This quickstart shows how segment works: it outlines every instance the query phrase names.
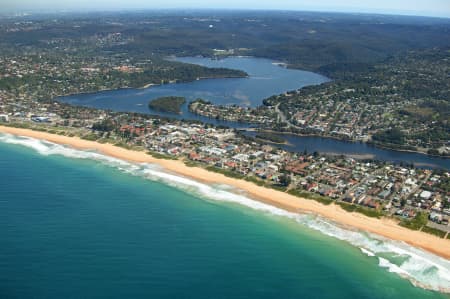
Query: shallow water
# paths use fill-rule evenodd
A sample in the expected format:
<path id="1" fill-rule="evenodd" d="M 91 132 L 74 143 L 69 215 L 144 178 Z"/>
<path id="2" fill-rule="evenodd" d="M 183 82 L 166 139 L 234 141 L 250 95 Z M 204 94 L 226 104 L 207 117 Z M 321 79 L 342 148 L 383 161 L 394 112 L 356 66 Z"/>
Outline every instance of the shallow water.
<path id="1" fill-rule="evenodd" d="M 412 283 L 435 289 L 450 287 L 450 265 L 448 261 L 409 246 L 364 233 L 345 230 L 319 217 L 289 213 L 229 192 L 227 186 L 210 186 L 164 172 L 158 166 L 142 164 L 136 165 L 91 152 L 80 151 L 33 139 L 0 135 L 0 195 L 0 298 L 90 298 L 94 297 L 117 298 L 129 297 L 140 298 L 349 298 L 449 298 L 445 295 L 415 287 Z"/>

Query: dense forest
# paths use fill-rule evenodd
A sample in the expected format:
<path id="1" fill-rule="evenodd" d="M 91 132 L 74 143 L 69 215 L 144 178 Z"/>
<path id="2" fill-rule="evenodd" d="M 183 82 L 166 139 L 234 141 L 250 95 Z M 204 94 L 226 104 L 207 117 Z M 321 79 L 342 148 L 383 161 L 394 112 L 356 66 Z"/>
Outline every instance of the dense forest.
<path id="1" fill-rule="evenodd" d="M 218 50 L 226 50 L 227 55 L 252 55 L 280 60 L 288 63 L 290 67 L 307 69 L 325 73 L 334 77 L 334 73 L 344 70 L 365 68 L 369 64 L 381 61 L 394 54 L 408 50 L 449 46 L 449 40 L 441 37 L 449 35 L 450 20 L 446 19 L 374 15 L 361 15 L 304 12 L 208 11 L 179 12 L 173 11 L 163 13 L 149 11 L 147 12 L 115 14 L 114 13 L 70 15 L 60 16 L 49 21 L 48 16 L 22 18 L 21 21 L 32 21 L 36 25 L 34 30 L 15 31 L 9 30 L 17 20 L 3 19 L 0 24 L 5 30 L 0 30 L 0 44 L 24 47 L 30 46 L 43 48 L 54 47 L 54 43 L 66 40 L 73 44 L 81 42 L 87 44 L 96 39 L 100 41 L 111 34 L 120 34 L 120 41 L 113 43 L 102 42 L 96 50 L 114 54 L 126 53 L 131 57 L 151 58 L 155 56 L 164 57 L 168 55 L 188 56 L 193 55 L 213 56 Z M 14 51 L 12 46 L 4 51 Z"/>

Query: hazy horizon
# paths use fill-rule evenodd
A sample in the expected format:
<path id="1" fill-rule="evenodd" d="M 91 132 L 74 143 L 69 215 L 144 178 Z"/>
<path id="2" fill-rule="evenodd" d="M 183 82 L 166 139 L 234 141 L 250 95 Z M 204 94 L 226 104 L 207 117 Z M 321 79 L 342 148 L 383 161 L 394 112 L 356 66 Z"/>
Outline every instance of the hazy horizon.
<path id="1" fill-rule="evenodd" d="M 220 0 L 213 3 L 203 0 L 192 0 L 188 1 L 178 0 L 161 1 L 159 0 L 150 2 L 142 0 L 109 0 L 91 1 L 87 0 L 71 1 L 42 0 L 37 3 L 31 0 L 16 0 L 13 2 L 6 0 L 0 0 L 3 13 L 44 12 L 75 12 L 108 11 L 157 10 L 185 9 L 194 10 L 200 9 L 253 10 L 277 10 L 323 12 L 383 14 L 450 18 L 450 3 L 446 0 L 431 0 L 426 2 L 419 0 L 372 0 L 363 2 L 354 0 L 348 0 L 336 6 L 336 1 L 328 0 L 303 1 L 300 3 L 294 0 L 287 0 L 282 3 L 272 0 L 262 0 L 258 1 L 252 0 Z"/>

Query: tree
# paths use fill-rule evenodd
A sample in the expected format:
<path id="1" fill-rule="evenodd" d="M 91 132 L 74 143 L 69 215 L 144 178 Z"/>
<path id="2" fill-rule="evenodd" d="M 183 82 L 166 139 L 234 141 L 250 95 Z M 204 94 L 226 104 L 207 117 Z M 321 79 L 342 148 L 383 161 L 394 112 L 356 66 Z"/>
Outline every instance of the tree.
<path id="1" fill-rule="evenodd" d="M 407 201 L 405 200 L 407 199 L 402 198 L 404 199 L 401 199 L 400 203 L 401 207 L 404 207 L 405 206 Z"/>
<path id="2" fill-rule="evenodd" d="M 279 179 L 280 184 L 286 187 L 290 185 L 291 183 L 291 176 L 288 174 L 282 174 Z"/>

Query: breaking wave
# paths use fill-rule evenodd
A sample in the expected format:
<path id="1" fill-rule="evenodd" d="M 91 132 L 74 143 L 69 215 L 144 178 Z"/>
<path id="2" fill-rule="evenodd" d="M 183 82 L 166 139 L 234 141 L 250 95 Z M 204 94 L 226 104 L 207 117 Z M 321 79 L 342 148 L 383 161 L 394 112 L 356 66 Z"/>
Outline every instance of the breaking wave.
<path id="1" fill-rule="evenodd" d="M 299 214 L 286 211 L 281 209 L 249 198 L 244 195 L 231 192 L 230 186 L 222 185 L 209 185 L 181 176 L 172 174 L 157 165 L 144 163 L 138 164 L 131 163 L 92 151 L 78 150 L 69 147 L 36 139 L 6 134 L 0 134 L 0 142 L 19 145 L 34 149 L 38 153 L 45 156 L 58 155 L 70 158 L 94 160 L 127 173 L 149 179 L 154 181 L 158 181 L 207 199 L 238 204 L 269 214 L 288 218 L 300 224 L 329 236 L 345 241 L 359 248 L 361 252 L 371 258 L 377 258 L 379 266 L 410 281 L 416 286 L 442 292 L 450 293 L 450 261 L 399 241 L 390 240 L 380 236 L 365 232 L 344 228 L 331 221 L 319 216 L 308 214 Z"/>

